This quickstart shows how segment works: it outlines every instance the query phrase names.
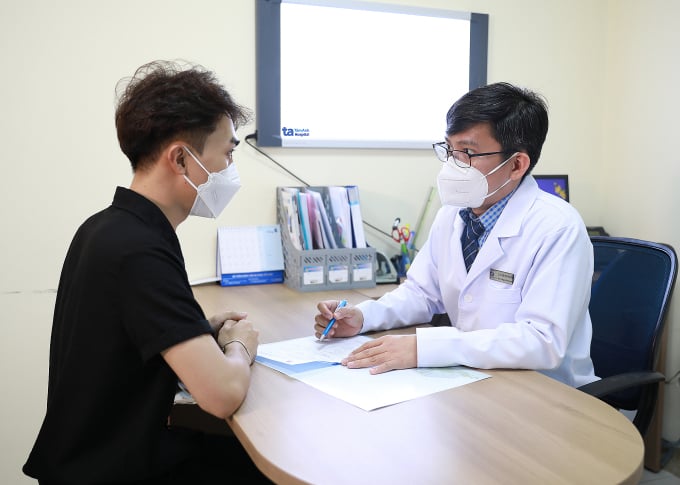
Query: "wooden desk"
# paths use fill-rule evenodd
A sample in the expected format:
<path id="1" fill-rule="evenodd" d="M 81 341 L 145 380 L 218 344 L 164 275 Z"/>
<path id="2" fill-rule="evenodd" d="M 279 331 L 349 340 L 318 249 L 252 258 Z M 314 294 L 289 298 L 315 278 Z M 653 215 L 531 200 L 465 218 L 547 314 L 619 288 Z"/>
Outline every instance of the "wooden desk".
<path id="1" fill-rule="evenodd" d="M 616 483 L 637 484 L 641 476 L 644 450 L 642 438 L 627 418 L 601 401 L 533 371 L 494 370 L 488 371 L 492 378 L 388 407 L 367 412 L 262 365 L 254 363 L 251 388 L 242 406 L 228 422 L 258 467 L 276 483 L 285 484 L 393 484 L 492 483 L 551 484 Z M 222 288 L 216 285 L 195 287 L 195 294 L 208 315 L 227 309 L 247 311 L 260 330 L 262 344 L 311 334 L 317 301 L 345 297 L 354 304 L 367 298 L 356 290 L 303 293 L 278 285 Z"/>

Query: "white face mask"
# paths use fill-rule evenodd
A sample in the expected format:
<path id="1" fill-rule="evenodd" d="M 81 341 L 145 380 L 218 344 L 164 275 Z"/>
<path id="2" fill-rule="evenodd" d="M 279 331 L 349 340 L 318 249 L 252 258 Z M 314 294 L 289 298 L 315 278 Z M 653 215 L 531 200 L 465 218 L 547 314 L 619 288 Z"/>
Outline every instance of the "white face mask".
<path id="1" fill-rule="evenodd" d="M 487 177 L 494 173 L 502 167 L 518 153 L 515 153 L 491 171 L 486 175 L 482 174 L 479 170 L 471 166 L 467 168 L 460 167 L 452 160 L 445 162 L 437 177 L 438 190 L 442 204 L 462 207 L 477 208 L 481 206 L 485 199 L 493 195 L 500 190 L 512 180 L 509 179 L 491 193 L 488 193 L 488 186 Z"/>
<path id="2" fill-rule="evenodd" d="M 196 198 L 190 212 L 191 215 L 209 218 L 216 218 L 221 213 L 231 200 L 241 186 L 240 179 L 236 166 L 232 163 L 225 169 L 219 172 L 210 173 L 193 153 L 189 149 L 185 147 L 185 149 L 189 154 L 208 175 L 208 180 L 197 187 L 185 174 L 184 177 L 197 192 Z"/>

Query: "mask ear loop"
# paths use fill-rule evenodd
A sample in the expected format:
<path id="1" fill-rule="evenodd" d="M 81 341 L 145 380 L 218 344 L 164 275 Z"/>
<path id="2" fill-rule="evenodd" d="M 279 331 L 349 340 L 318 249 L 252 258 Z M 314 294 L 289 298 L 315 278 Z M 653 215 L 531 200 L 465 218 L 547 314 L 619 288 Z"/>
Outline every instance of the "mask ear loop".
<path id="1" fill-rule="evenodd" d="M 203 165 L 193 153 L 187 147 L 183 146 L 184 149 L 208 175 L 209 177 L 210 173 Z M 198 187 L 190 180 L 186 174 L 183 174 L 184 177 L 194 189 L 198 192 Z"/>
<path id="2" fill-rule="evenodd" d="M 496 167 L 489 172 L 489 173 L 484 176 L 487 177 L 492 174 L 499 170 L 514 157 L 518 155 L 519 153 L 520 152 L 515 152 L 514 154 L 509 157 Z"/>
<path id="3" fill-rule="evenodd" d="M 483 177 L 486 178 L 494 173 L 504 166 L 508 162 L 520 152 L 516 152 Z M 489 197 L 494 195 L 509 183 L 512 182 L 510 178 L 496 189 L 490 193 L 485 196 L 485 199 Z"/>

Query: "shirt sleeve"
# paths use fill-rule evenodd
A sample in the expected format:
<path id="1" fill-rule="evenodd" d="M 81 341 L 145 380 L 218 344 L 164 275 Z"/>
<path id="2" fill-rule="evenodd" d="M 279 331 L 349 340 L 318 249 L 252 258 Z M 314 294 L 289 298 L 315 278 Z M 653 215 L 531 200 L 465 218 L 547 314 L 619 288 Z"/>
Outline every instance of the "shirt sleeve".
<path id="1" fill-rule="evenodd" d="M 147 246 L 125 258 L 121 274 L 121 290 L 124 312 L 123 320 L 125 328 L 145 360 L 176 344 L 194 337 L 211 332 L 211 328 L 191 289 L 182 260 L 161 246 Z"/>

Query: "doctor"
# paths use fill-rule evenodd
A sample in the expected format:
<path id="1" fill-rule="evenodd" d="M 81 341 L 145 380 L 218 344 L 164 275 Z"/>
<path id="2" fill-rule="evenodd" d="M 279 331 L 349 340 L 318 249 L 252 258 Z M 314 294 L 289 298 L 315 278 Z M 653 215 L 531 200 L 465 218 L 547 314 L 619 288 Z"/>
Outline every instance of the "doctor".
<path id="1" fill-rule="evenodd" d="M 365 332 L 391 329 L 431 321 L 437 314 L 448 314 L 447 325 L 418 328 L 415 335 L 386 335 L 358 347 L 342 361 L 349 368 L 369 368 L 373 374 L 404 368 L 464 365 L 481 369 L 501 368 L 534 369 L 573 387 L 596 380 L 590 355 L 592 329 L 588 309 L 593 268 L 593 252 L 586 228 L 577 211 L 566 202 L 539 189 L 530 173 L 537 162 L 549 127 L 545 101 L 536 93 L 502 82 L 471 90 L 452 105 L 447 114 L 446 141 L 432 145 L 442 165 L 437 181 L 442 207 L 437 213 L 428 238 L 409 269 L 405 282 L 379 299 L 337 309 L 338 301 L 321 301 L 318 306 L 314 329 L 318 338 L 334 316 L 336 320 L 327 337 L 347 337 Z"/>

